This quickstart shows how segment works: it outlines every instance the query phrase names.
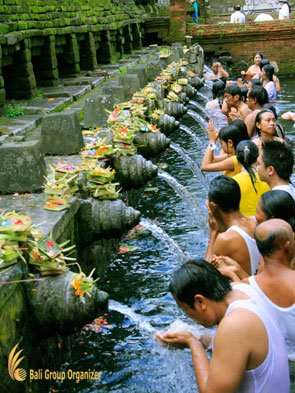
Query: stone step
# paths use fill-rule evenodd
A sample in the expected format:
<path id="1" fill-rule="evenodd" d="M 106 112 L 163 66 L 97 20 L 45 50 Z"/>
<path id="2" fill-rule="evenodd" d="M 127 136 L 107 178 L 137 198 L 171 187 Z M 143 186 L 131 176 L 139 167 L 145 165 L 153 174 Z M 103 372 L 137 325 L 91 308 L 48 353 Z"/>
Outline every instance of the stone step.
<path id="1" fill-rule="evenodd" d="M 44 87 L 40 88 L 40 90 L 43 94 L 45 98 L 47 98 L 71 97 L 75 100 L 83 96 L 86 92 L 91 91 L 91 85 L 87 84 L 88 85 L 78 85 L 64 86 L 48 87 Z"/>

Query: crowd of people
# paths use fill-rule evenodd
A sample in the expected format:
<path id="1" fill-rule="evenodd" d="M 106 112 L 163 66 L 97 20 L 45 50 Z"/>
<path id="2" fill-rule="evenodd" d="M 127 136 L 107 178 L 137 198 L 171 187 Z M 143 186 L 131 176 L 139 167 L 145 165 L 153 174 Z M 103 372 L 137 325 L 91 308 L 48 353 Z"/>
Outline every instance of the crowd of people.
<path id="1" fill-rule="evenodd" d="M 157 333 L 156 337 L 160 342 L 177 347 L 190 347 L 199 392 L 290 393 L 290 376 L 289 363 L 295 362 L 295 190 L 290 180 L 293 171 L 294 155 L 283 128 L 277 121 L 278 113 L 277 94 L 281 89 L 279 79 L 271 62 L 256 52 L 253 64 L 235 81 L 228 81 L 229 74 L 219 61 L 212 61 L 211 75 L 213 99 L 206 106 L 210 118 L 207 129 L 208 143 L 202 162 L 202 171 L 221 172 L 210 183 L 207 202 L 208 218 L 210 233 L 205 255 L 187 262 L 174 272 L 170 284 L 170 290 L 178 306 L 193 320 L 206 327 L 217 326 L 213 342 L 212 358 L 209 362 L 203 341 L 197 338 L 189 331 Z M 295 113 L 287 112 L 281 116 L 286 119 L 295 121 Z M 218 120 L 225 124 L 218 129 L 214 115 L 218 112 Z"/>

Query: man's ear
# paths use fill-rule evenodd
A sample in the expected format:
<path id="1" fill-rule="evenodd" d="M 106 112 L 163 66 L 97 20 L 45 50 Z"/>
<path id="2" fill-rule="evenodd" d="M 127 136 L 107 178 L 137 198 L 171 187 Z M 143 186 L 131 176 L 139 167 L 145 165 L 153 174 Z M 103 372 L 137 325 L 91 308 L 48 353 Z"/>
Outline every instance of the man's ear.
<path id="1" fill-rule="evenodd" d="M 202 310 L 205 310 L 207 305 L 206 299 L 203 295 L 199 294 L 196 294 L 194 297 L 194 304 L 195 308 L 198 308 Z"/>
<path id="2" fill-rule="evenodd" d="M 270 165 L 270 166 L 267 167 L 267 172 L 270 177 L 274 176 L 275 175 L 275 171 L 274 167 Z"/>
<path id="3" fill-rule="evenodd" d="M 217 205 L 215 202 L 209 201 L 208 201 L 208 205 L 210 210 L 212 211 L 210 212 L 214 213 L 215 209 L 216 211 Z"/>

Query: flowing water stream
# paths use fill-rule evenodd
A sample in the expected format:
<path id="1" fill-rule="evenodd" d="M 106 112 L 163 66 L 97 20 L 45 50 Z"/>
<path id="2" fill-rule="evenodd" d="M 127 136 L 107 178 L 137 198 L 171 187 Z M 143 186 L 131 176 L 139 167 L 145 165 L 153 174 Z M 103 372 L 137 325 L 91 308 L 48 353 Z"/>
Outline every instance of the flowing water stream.
<path id="1" fill-rule="evenodd" d="M 134 247 L 132 252 L 120 255 L 111 263 L 105 278 L 100 281 L 101 288 L 109 293 L 111 299 L 109 313 L 103 316 L 109 325 L 99 333 L 85 331 L 78 337 L 65 366 L 74 370 L 93 370 L 102 371 L 101 381 L 82 381 L 78 384 L 65 380 L 62 384 L 54 386 L 60 393 L 71 392 L 87 393 L 102 392 L 121 393 L 125 392 L 144 393 L 190 393 L 197 391 L 189 350 L 173 350 L 165 348 L 155 341 L 154 333 L 176 323 L 181 326 L 183 322 L 193 325 L 199 335 L 205 330 L 191 321 L 178 309 L 168 289 L 170 274 L 189 257 L 204 255 L 208 238 L 206 209 L 204 205 L 207 195 L 205 183 L 193 171 L 198 170 L 207 138 L 203 127 L 206 121 L 190 109 L 191 114 L 181 119 L 182 124 L 180 130 L 171 135 L 172 149 L 168 149 L 159 160 L 159 166 L 166 169 L 159 171 L 159 176 L 153 179 L 139 201 L 138 209 L 143 213 L 137 236 L 128 236 L 121 242 Z M 282 81 L 283 99 L 280 103 L 282 113 L 289 109 L 295 111 L 295 81 Z M 292 122 L 282 122 L 286 127 L 289 138 L 293 141 L 295 133 Z M 205 105 L 205 99 L 199 101 L 198 97 L 208 95 L 208 89 L 206 85 L 194 99 L 201 105 Z M 215 174 L 206 174 L 206 181 L 210 180 Z"/>

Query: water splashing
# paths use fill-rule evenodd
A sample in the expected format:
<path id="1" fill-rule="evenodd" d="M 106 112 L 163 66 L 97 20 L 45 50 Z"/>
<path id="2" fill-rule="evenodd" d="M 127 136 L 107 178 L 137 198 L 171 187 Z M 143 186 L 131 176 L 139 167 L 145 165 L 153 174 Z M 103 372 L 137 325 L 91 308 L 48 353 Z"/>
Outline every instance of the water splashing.
<path id="1" fill-rule="evenodd" d="M 154 236 L 159 240 L 163 242 L 165 242 L 165 244 L 169 245 L 169 249 L 172 249 L 173 253 L 177 256 L 180 261 L 184 263 L 188 258 L 186 254 L 184 252 L 174 240 L 160 227 L 151 221 L 145 218 L 141 218 L 140 223 L 142 225 L 147 229 L 151 231 Z"/>
<path id="2" fill-rule="evenodd" d="M 198 179 L 203 185 L 207 192 L 209 189 L 209 183 L 206 177 L 202 171 L 197 161 L 195 161 L 189 156 L 187 151 L 179 145 L 175 143 L 171 142 L 170 145 L 171 148 L 178 153 L 181 157 L 188 165 L 193 174 L 197 176 Z"/>
<path id="3" fill-rule="evenodd" d="M 110 300 L 109 303 L 109 309 L 115 311 L 116 311 L 124 315 L 129 317 L 131 320 L 135 322 L 140 330 L 144 330 L 151 333 L 155 333 L 156 329 L 150 324 L 147 318 L 140 314 L 135 313 L 131 308 L 118 302 L 114 300 Z"/>
<path id="4" fill-rule="evenodd" d="M 203 113 L 204 117 L 207 118 L 208 118 L 208 115 L 206 109 L 201 105 L 197 102 L 193 100 L 191 100 L 190 99 L 189 104 L 193 106 Z"/>
<path id="5" fill-rule="evenodd" d="M 184 131 L 186 133 L 191 136 L 195 143 L 196 143 L 197 147 L 201 147 L 204 148 L 204 144 L 203 142 L 195 133 L 191 128 L 185 125 L 181 124 L 180 126 L 180 130 Z"/>
<path id="6" fill-rule="evenodd" d="M 195 200 L 190 192 L 182 185 L 172 176 L 166 172 L 161 169 L 159 169 L 158 173 L 158 177 L 164 179 L 175 191 L 182 199 L 187 206 L 188 206 L 192 213 L 192 217 L 197 226 L 200 226 L 200 221 L 202 222 L 201 223 L 204 228 L 208 228 L 207 220 L 204 217 L 200 207 Z"/>
<path id="7" fill-rule="evenodd" d="M 191 116 L 194 120 L 198 122 L 205 130 L 207 126 L 207 123 L 201 115 L 190 109 L 187 111 L 187 115 Z"/>
<path id="8" fill-rule="evenodd" d="M 197 97 L 198 98 L 200 98 L 207 102 L 211 101 L 210 100 L 209 97 L 199 91 L 198 90 Z"/>

